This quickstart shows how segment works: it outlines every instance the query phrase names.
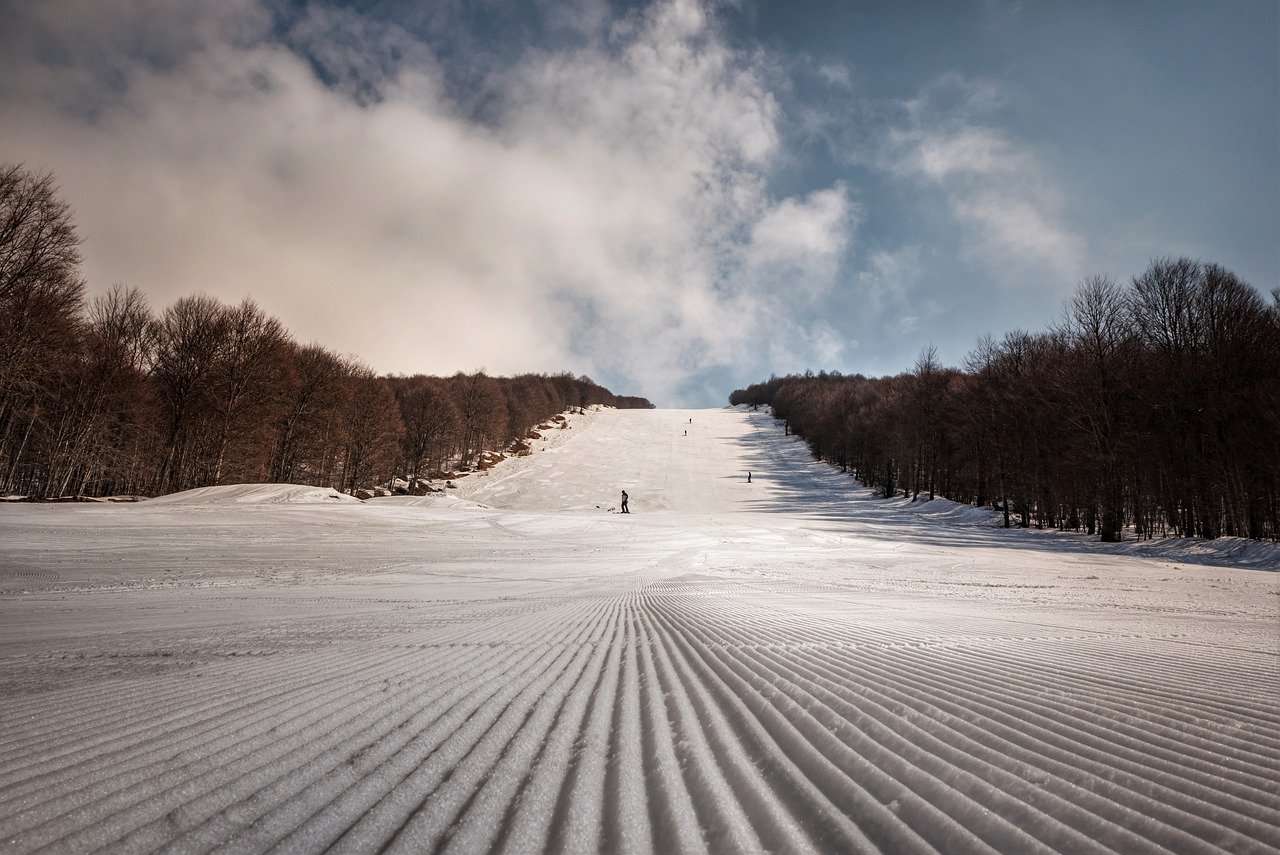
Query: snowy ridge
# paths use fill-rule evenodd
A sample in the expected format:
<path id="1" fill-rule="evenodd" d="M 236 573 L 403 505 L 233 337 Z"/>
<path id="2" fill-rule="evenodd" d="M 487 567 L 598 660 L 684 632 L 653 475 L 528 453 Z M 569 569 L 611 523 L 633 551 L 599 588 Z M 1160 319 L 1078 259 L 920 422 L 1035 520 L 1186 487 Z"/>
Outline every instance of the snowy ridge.
<path id="1" fill-rule="evenodd" d="M 358 499 L 333 489 L 303 485 L 262 483 L 213 486 L 193 489 L 161 496 L 147 501 L 153 504 L 198 506 L 228 504 L 246 505 L 265 504 L 308 504 L 357 503 Z"/>
<path id="2" fill-rule="evenodd" d="M 1274 618 L 1280 595 L 1274 574 L 1032 549 L 981 526 L 951 530 L 866 502 L 820 503 L 848 479 L 804 459 L 803 450 L 742 413 L 694 413 L 693 449 L 667 442 L 688 413 L 603 414 L 550 451 L 507 462 L 472 484 L 467 497 L 445 506 L 376 502 L 318 508 L 233 505 L 190 522 L 180 507 L 25 507 L 0 517 L 1 568 L 39 567 L 25 594 L 0 595 L 0 850 L 29 851 L 441 852 L 1276 852 L 1280 833 L 1280 695 Z M 63 581 L 95 579 L 112 554 L 125 558 L 121 579 L 170 572 L 173 588 L 121 594 L 64 593 Z M 630 519 L 593 507 L 614 489 L 605 469 L 636 483 Z M 727 474 L 741 463 L 759 473 L 751 486 Z M 530 511 L 559 497 L 571 510 Z"/>

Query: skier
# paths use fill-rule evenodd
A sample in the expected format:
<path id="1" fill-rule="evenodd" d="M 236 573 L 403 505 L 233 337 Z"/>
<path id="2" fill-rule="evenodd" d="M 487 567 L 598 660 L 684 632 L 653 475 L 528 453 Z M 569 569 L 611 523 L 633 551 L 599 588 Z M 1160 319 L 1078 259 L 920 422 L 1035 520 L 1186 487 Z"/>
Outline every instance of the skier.
<path id="1" fill-rule="evenodd" d="M 747 483 L 751 484 L 752 480 L 752 476 L 750 470 L 748 473 Z"/>
<path id="2" fill-rule="evenodd" d="M 624 489 L 621 493 L 621 513 L 629 514 L 628 501 L 629 498 L 627 493 Z"/>

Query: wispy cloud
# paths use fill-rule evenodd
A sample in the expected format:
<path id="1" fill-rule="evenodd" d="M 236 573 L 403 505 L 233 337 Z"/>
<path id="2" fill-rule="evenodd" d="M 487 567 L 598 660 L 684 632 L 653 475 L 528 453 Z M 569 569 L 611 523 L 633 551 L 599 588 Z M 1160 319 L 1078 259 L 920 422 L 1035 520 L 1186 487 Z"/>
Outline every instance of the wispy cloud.
<path id="1" fill-rule="evenodd" d="M 797 291 L 817 296 L 829 286 L 850 240 L 851 233 L 860 215 L 860 209 L 850 201 L 846 186 L 839 182 L 833 187 L 815 192 L 801 198 L 784 199 L 766 212 L 753 224 L 747 252 L 748 269 L 753 279 L 767 281 L 786 290 L 792 299 Z"/>
<path id="2" fill-rule="evenodd" d="M 1063 216 L 1063 194 L 1029 144 L 1020 141 L 987 120 L 1005 101 L 1000 87 L 989 81 L 974 81 L 953 74 L 942 77 L 918 95 L 902 104 L 902 120 L 890 127 L 877 148 L 876 163 L 902 177 L 922 181 L 942 189 L 952 214 L 971 229 L 971 252 L 982 256 L 992 269 L 1023 273 L 1027 267 L 1042 267 L 1069 281 L 1081 275 L 1085 259 L 1085 243 Z"/>
<path id="3" fill-rule="evenodd" d="M 856 275 L 856 283 L 864 311 L 898 335 L 908 335 L 917 331 L 923 320 L 933 320 L 942 309 L 935 299 L 922 295 L 920 289 L 926 268 L 921 246 L 909 244 L 890 250 L 879 250 L 869 253 L 864 268 Z"/>
<path id="4" fill-rule="evenodd" d="M 853 86 L 853 75 L 848 65 L 839 62 L 829 61 L 818 65 L 816 69 L 818 76 L 831 86 L 847 89 Z"/>

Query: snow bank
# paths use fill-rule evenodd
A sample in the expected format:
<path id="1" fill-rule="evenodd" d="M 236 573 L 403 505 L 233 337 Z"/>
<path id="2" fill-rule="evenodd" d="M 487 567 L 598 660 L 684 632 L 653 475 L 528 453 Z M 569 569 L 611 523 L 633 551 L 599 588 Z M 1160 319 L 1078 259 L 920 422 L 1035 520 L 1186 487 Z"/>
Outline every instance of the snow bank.
<path id="1" fill-rule="evenodd" d="M 1077 549 L 1124 554 L 1188 564 L 1202 564 L 1260 570 L 1280 570 L 1280 544 L 1235 537 L 1222 537 L 1209 541 L 1199 539 L 1171 537 L 1136 541 L 1132 528 L 1126 529 L 1126 539 L 1120 543 L 1101 543 L 1096 536 L 1080 532 L 1015 527 L 998 534 L 1005 537 L 1029 537 L 1040 538 L 1044 546 L 1051 548 Z M 985 507 L 975 507 L 941 498 L 911 500 L 907 498 L 880 500 L 881 507 L 887 510 L 912 514 L 919 520 L 934 524 L 969 526 L 1002 526 L 1003 518 L 1001 512 Z"/>
<path id="2" fill-rule="evenodd" d="M 927 521 L 957 525 L 996 525 L 1000 520 L 1000 514 L 987 507 L 976 507 L 938 497 L 933 499 L 919 499 L 912 501 L 908 499 L 886 500 L 885 506 L 915 514 Z"/>
<path id="3" fill-rule="evenodd" d="M 266 504 L 360 504 L 360 500 L 332 489 L 305 485 L 285 484 L 238 484 L 198 488 L 168 495 L 147 501 L 149 505 L 219 505 L 228 504 L 243 505 Z"/>
<path id="4" fill-rule="evenodd" d="M 441 492 L 435 492 L 421 496 L 403 495 L 392 495 L 375 497 L 367 501 L 368 505 L 383 507 L 420 507 L 443 508 L 470 507 L 484 507 L 483 505 L 463 499 L 449 493 Z"/>
<path id="5" fill-rule="evenodd" d="M 1211 540 L 1169 537 L 1143 541 L 1127 540 L 1120 544 L 1099 544 L 1114 551 L 1125 551 L 1146 557 L 1178 562 L 1217 565 L 1259 570 L 1280 571 L 1280 544 L 1266 542 L 1237 537 L 1221 537 Z M 1126 532 L 1126 537 L 1132 537 L 1132 532 Z"/>

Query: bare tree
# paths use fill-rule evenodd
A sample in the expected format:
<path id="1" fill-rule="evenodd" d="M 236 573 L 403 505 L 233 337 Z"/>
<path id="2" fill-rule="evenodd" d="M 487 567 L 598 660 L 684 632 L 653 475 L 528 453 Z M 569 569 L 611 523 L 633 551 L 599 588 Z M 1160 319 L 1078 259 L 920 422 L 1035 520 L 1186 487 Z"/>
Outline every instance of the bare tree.
<path id="1" fill-rule="evenodd" d="M 167 421 L 164 443 L 164 459 L 157 476 L 157 486 L 163 490 L 181 490 L 193 485 L 195 447 L 198 436 L 195 428 L 199 419 L 207 418 L 213 401 L 210 379 L 227 340 L 227 317 L 220 303 L 207 296 L 184 297 L 167 309 L 156 324 L 156 352 L 153 376 Z"/>
<path id="2" fill-rule="evenodd" d="M 294 346 L 286 360 L 282 396 L 283 403 L 276 427 L 270 477 L 274 482 L 293 482 L 301 480 L 325 484 L 329 473 L 326 458 L 333 443 L 332 430 L 332 415 L 345 401 L 347 393 L 346 379 L 354 372 L 351 363 L 316 344 L 300 347 Z"/>
<path id="3" fill-rule="evenodd" d="M 375 376 L 372 371 L 362 367 L 356 370 L 348 381 L 352 388 L 349 398 L 345 428 L 346 446 L 344 470 L 345 489 L 353 493 L 363 486 L 381 481 L 394 462 L 403 430 L 399 408 L 393 394 L 386 381 Z"/>
<path id="4" fill-rule="evenodd" d="M 1097 475 L 1101 539 L 1105 542 L 1120 540 L 1122 535 L 1123 476 L 1121 439 L 1124 433 L 1124 402 L 1129 390 L 1124 378 L 1133 335 L 1126 296 L 1113 281 L 1104 277 L 1093 277 L 1085 280 L 1071 301 L 1062 331 L 1070 346 L 1072 358 L 1067 364 L 1078 373 L 1062 384 L 1073 403 L 1063 412 L 1091 439 Z"/>
<path id="5" fill-rule="evenodd" d="M 0 166 L 0 343 L 0 459 L 6 460 L 1 487 L 9 489 L 40 424 L 42 408 L 47 408 L 64 359 L 74 358 L 84 287 L 79 274 L 79 241 L 68 204 L 59 198 L 51 175 L 35 176 L 18 165 Z"/>
<path id="6" fill-rule="evenodd" d="M 228 446 L 233 436 L 233 429 L 249 410 L 266 402 L 277 392 L 281 352 L 288 337 L 282 325 L 277 319 L 267 316 L 251 299 L 245 299 L 240 305 L 224 310 L 225 340 L 212 379 L 217 400 L 219 424 L 215 458 L 211 480 L 221 484 Z"/>
<path id="7" fill-rule="evenodd" d="M 463 464 L 469 464 L 475 455 L 491 442 L 500 440 L 506 434 L 507 426 L 506 404 L 500 388 L 494 379 L 480 371 L 470 375 L 458 374 L 451 379 L 450 391 L 458 411 L 461 424 L 460 450 Z"/>
<path id="8" fill-rule="evenodd" d="M 402 417 L 405 427 L 403 446 L 410 491 L 416 492 L 424 467 L 429 471 L 433 463 L 439 465 L 447 448 L 458 441 L 461 423 L 457 409 L 447 392 L 437 380 L 425 378 L 409 389 L 400 401 Z"/>
<path id="9" fill-rule="evenodd" d="M 83 492 L 86 482 L 103 466 L 102 457 L 110 451 L 112 441 L 118 437 L 120 420 L 129 417 L 129 408 L 138 406 L 137 395 L 150 361 L 152 321 L 149 307 L 140 291 L 117 286 L 93 300 L 77 361 L 65 376 L 46 440 L 48 478 L 45 488 L 46 495 Z"/>

